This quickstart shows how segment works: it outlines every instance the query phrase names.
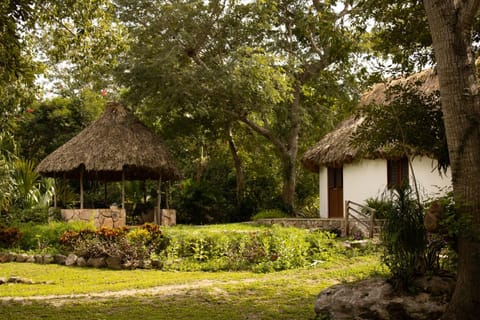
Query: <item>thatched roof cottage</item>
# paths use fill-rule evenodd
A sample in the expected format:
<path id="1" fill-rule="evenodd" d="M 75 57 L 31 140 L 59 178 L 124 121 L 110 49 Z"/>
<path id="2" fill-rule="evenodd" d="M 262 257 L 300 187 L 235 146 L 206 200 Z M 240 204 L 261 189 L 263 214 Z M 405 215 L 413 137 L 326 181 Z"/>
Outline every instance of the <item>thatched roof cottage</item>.
<path id="1" fill-rule="evenodd" d="M 402 156 L 388 154 L 383 152 L 367 153 L 351 144 L 351 137 L 363 120 L 361 117 L 352 117 L 338 124 L 336 129 L 326 135 L 315 145 L 304 154 L 301 160 L 304 167 L 313 172 L 319 172 L 320 218 L 344 218 L 345 201 L 353 201 L 364 205 L 367 198 L 379 198 L 391 185 L 398 185 L 406 181 L 413 184 L 412 168 L 421 193 L 425 197 L 430 196 L 451 185 L 450 172 L 442 175 L 438 172 L 436 161 L 424 155 L 403 154 Z M 438 80 L 434 70 L 429 69 L 406 78 L 393 80 L 388 83 L 381 83 L 374 85 L 372 89 L 363 95 L 359 103 L 359 107 L 371 104 L 388 104 L 386 93 L 388 87 L 409 83 L 421 82 L 419 90 L 428 94 L 438 89 Z M 412 163 L 409 167 L 408 160 Z"/>

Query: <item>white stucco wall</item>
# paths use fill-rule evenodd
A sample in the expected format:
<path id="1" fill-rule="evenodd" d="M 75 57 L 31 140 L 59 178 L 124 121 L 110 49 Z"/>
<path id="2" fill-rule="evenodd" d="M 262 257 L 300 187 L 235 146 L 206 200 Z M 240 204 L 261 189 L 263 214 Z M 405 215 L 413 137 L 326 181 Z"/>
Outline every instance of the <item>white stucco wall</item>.
<path id="1" fill-rule="evenodd" d="M 343 168 L 343 196 L 344 200 L 350 200 L 364 205 L 366 199 L 379 197 L 385 192 L 387 183 L 387 161 L 382 159 L 368 160 L 367 159 L 350 164 L 346 164 Z M 436 161 L 426 157 L 415 157 L 412 162 L 414 172 L 421 196 L 424 200 L 445 193 L 447 188 L 451 185 L 450 171 L 441 176 L 436 168 Z M 319 174 L 320 217 L 324 218 L 328 218 L 328 172 L 326 167 L 321 167 Z M 409 167 L 410 177 L 410 184 L 414 181 L 412 172 Z"/>
<path id="2" fill-rule="evenodd" d="M 437 161 L 427 157 L 416 157 L 412 159 L 413 172 L 411 170 L 409 180 L 413 188 L 413 175 L 415 175 L 419 189 L 419 192 L 423 200 L 427 200 L 429 198 L 445 194 L 447 190 L 451 185 L 451 174 L 449 168 L 445 174 L 440 174 L 437 169 Z"/>
<path id="3" fill-rule="evenodd" d="M 386 160 L 380 159 L 370 160 L 366 159 L 355 163 L 345 165 L 343 170 L 344 186 L 344 201 L 347 200 L 354 201 L 363 205 L 366 199 L 374 197 L 379 197 L 385 190 L 387 183 L 387 167 Z"/>
<path id="4" fill-rule="evenodd" d="M 319 173 L 319 203 L 320 217 L 323 218 L 328 218 L 328 175 L 327 167 L 321 167 Z"/>

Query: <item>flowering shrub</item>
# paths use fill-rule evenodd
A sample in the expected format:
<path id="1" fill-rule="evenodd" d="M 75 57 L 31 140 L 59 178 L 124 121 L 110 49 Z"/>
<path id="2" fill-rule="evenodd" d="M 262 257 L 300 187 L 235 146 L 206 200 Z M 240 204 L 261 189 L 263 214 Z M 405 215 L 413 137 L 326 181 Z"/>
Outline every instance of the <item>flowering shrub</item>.
<path id="1" fill-rule="evenodd" d="M 72 231 L 66 232 L 61 236 L 59 240 L 66 250 L 87 258 L 112 257 L 121 258 L 122 262 L 134 265 L 139 264 L 142 260 L 149 259 L 153 253 L 157 253 L 165 246 L 161 240 L 163 239 L 163 234 L 158 226 L 148 224 L 141 227 L 133 229 L 123 228 L 102 228 L 95 231 L 90 230 Z"/>

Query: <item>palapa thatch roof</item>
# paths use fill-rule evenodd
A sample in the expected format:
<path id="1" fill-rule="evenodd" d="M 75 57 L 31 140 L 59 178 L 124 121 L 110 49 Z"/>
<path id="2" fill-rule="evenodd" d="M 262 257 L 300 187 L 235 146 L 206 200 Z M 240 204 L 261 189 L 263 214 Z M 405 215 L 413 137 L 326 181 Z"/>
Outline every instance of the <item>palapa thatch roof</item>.
<path id="1" fill-rule="evenodd" d="M 344 164 L 353 162 L 361 157 L 376 158 L 382 155 L 386 157 L 386 154 L 381 152 L 374 154 L 368 154 L 360 152 L 361 150 L 351 144 L 350 140 L 357 127 L 362 123 L 363 118 L 352 116 L 338 125 L 336 129 L 327 134 L 314 146 L 305 152 L 301 159 L 303 166 L 309 170 L 314 172 L 318 172 L 321 166 L 336 167 L 340 167 Z M 392 80 L 386 83 L 380 83 L 376 84 L 367 92 L 362 96 L 358 104 L 358 108 L 372 104 L 388 104 L 386 90 L 392 86 L 420 83 L 418 89 L 428 95 L 438 89 L 438 78 L 434 69 L 428 69 L 406 78 Z"/>
<path id="2" fill-rule="evenodd" d="M 87 178 L 94 180 L 117 181 L 122 181 L 122 170 L 124 170 L 126 180 L 139 180 L 156 179 L 170 180 L 179 178 L 180 174 L 169 152 L 158 135 L 146 127 L 140 122 L 122 106 L 118 103 L 109 103 L 106 109 L 99 119 L 95 121 L 77 135 L 49 155 L 37 166 L 36 171 L 42 175 L 52 177 L 65 177 L 71 179 L 79 179 L 82 169 Z"/>

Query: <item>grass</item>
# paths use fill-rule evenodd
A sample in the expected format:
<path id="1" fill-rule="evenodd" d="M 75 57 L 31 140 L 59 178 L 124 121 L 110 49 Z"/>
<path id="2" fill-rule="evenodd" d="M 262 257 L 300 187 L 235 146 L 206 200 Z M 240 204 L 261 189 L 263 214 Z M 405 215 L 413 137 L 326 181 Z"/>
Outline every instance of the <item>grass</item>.
<path id="1" fill-rule="evenodd" d="M 325 263 L 316 268 L 298 269 L 262 274 L 247 272 L 168 272 L 153 270 L 116 271 L 82 268 L 75 268 L 52 265 L 21 264 L 15 263 L 0 264 L 0 277 L 18 276 L 28 278 L 36 282 L 53 282 L 50 284 L 9 284 L 0 286 L 0 313 L 3 319 L 58 319 L 60 314 L 62 319 L 227 319 L 314 319 L 313 305 L 315 297 L 320 291 L 336 283 L 359 280 L 374 274 L 385 275 L 386 271 L 380 266 L 378 256 L 369 255 L 350 259 L 343 258 Z M 40 296 L 55 295 L 48 299 Z M 119 290 L 129 290 L 120 295 Z M 59 295 L 74 295 L 69 297 Z"/>

